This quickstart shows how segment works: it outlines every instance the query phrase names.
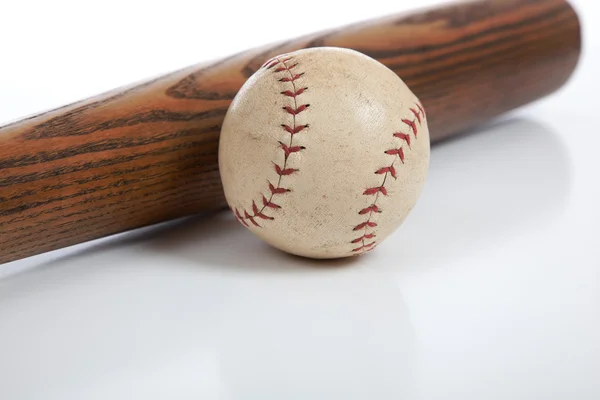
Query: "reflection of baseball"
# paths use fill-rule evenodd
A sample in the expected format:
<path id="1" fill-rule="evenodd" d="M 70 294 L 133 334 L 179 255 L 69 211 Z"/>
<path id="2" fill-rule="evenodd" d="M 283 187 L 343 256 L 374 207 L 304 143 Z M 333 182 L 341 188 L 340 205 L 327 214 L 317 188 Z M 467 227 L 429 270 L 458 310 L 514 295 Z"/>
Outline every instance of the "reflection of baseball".
<path id="1" fill-rule="evenodd" d="M 316 258 L 334 258 L 361 254 L 372 249 L 399 226 L 414 205 L 422 189 L 429 164 L 429 136 L 425 112 L 420 102 L 397 75 L 380 63 L 356 51 L 334 48 L 311 48 L 277 56 L 266 62 L 244 85 L 229 108 L 222 127 L 219 151 L 219 166 L 226 199 L 239 221 L 264 240 L 277 248 L 294 254 Z"/>

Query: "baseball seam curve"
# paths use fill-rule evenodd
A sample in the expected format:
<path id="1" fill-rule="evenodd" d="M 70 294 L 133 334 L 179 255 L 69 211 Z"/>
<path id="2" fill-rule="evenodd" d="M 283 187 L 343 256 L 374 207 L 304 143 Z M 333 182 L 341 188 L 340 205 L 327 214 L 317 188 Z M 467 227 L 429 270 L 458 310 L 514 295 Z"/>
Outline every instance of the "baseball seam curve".
<path id="1" fill-rule="evenodd" d="M 306 147 L 294 145 L 293 140 L 294 136 L 309 127 L 309 124 L 297 125 L 296 116 L 306 110 L 311 104 L 299 104 L 298 97 L 309 88 L 307 87 L 298 87 L 296 81 L 305 74 L 304 72 L 296 73 L 293 69 L 299 65 L 296 63 L 287 65 L 294 57 L 277 56 L 264 63 L 262 67 L 272 71 L 276 74 L 284 72 L 287 74 L 277 81 L 291 85 L 291 90 L 283 90 L 279 93 L 284 97 L 292 99 L 293 105 L 282 106 L 284 112 L 292 116 L 293 121 L 292 125 L 281 124 L 282 129 L 289 134 L 289 140 L 287 144 L 279 140 L 280 147 L 284 153 L 284 162 L 282 167 L 273 161 L 274 170 L 278 176 L 276 185 L 268 180 L 267 182 L 269 189 L 269 198 L 262 193 L 262 206 L 259 208 L 254 200 L 252 202 L 252 208 L 250 213 L 247 209 L 242 209 L 243 215 L 237 207 L 232 210 L 237 219 L 246 227 L 250 226 L 248 222 L 257 227 L 261 227 L 255 219 L 270 220 L 274 220 L 273 216 L 265 215 L 264 212 L 268 208 L 276 210 L 282 207 L 274 202 L 275 196 L 281 195 L 289 192 L 292 190 L 282 186 L 282 178 L 298 172 L 298 168 L 288 168 L 288 160 L 290 155 L 302 151 Z"/>
<path id="2" fill-rule="evenodd" d="M 384 154 L 393 156 L 392 162 L 388 165 L 375 170 L 375 174 L 383 175 L 382 181 L 380 185 L 366 189 L 362 194 L 366 196 L 375 196 L 373 202 L 368 206 L 358 211 L 358 215 L 366 215 L 366 220 L 355 226 L 352 231 L 362 231 L 362 235 L 352 240 L 351 244 L 359 246 L 352 249 L 351 252 L 357 255 L 373 250 L 377 245 L 375 229 L 378 225 L 373 219 L 373 214 L 383 213 L 378 203 L 380 195 L 387 196 L 388 192 L 385 186 L 388 176 L 397 179 L 395 163 L 399 159 L 402 164 L 404 164 L 404 142 L 410 150 L 411 137 L 410 133 L 396 132 L 392 136 L 402 141 L 400 147 L 384 150 Z M 415 140 L 417 139 L 418 129 L 426 119 L 425 111 L 422 105 L 417 101 L 414 106 L 409 109 L 414 116 L 413 120 L 406 118 L 401 119 L 402 122 L 414 136 Z"/>

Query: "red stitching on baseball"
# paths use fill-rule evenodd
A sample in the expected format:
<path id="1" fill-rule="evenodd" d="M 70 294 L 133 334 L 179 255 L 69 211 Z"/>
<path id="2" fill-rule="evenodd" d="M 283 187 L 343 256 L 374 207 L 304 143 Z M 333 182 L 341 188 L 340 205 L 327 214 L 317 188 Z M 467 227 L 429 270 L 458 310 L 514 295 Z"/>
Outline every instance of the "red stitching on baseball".
<path id="1" fill-rule="evenodd" d="M 294 134 L 298 133 L 304 129 L 308 127 L 308 125 L 301 125 L 293 127 L 287 126 L 289 125 L 282 124 L 282 127 L 289 133 L 293 135 Z"/>
<path id="2" fill-rule="evenodd" d="M 282 107 L 285 112 L 293 117 L 293 125 L 281 124 L 284 130 L 289 133 L 289 143 L 279 142 L 280 146 L 284 153 L 284 161 L 282 166 L 274 162 L 274 168 L 275 172 L 278 176 L 277 185 L 267 180 L 269 192 L 268 197 L 262 194 L 262 207 L 259 208 L 253 200 L 252 205 L 252 211 L 243 210 L 243 217 L 237 209 L 233 210 L 236 217 L 243 225 L 250 227 L 246 221 L 250 221 L 255 227 L 261 227 L 254 218 L 259 218 L 263 220 L 273 220 L 274 218 L 263 213 L 268 209 L 276 210 L 282 207 L 274 202 L 274 197 L 290 192 L 290 189 L 282 186 L 282 178 L 293 174 L 299 170 L 296 168 L 289 168 L 287 165 L 290 155 L 304 150 L 305 146 L 293 146 L 293 136 L 309 127 L 306 125 L 298 125 L 296 122 L 296 116 L 308 108 L 310 104 L 299 104 L 296 98 L 309 88 L 297 88 L 295 81 L 304 75 L 304 73 L 293 74 L 290 70 L 299 65 L 296 63 L 291 65 L 285 64 L 293 58 L 291 57 L 282 58 L 278 57 L 274 57 L 263 64 L 263 68 L 270 69 L 278 65 L 280 65 L 271 72 L 276 73 L 286 73 L 288 76 L 279 79 L 280 82 L 292 84 L 291 90 L 284 90 L 279 93 L 286 97 L 293 99 L 293 105 L 286 106 Z"/>
<path id="3" fill-rule="evenodd" d="M 352 249 L 352 252 L 363 252 L 371 250 L 375 245 L 377 243 L 374 241 L 369 243 L 368 243 L 361 246 L 357 248 Z M 364 238 L 363 241 L 364 243 Z"/>
<path id="4" fill-rule="evenodd" d="M 269 69 L 276 65 L 280 63 L 284 63 L 290 60 L 291 58 L 292 57 L 283 58 L 285 59 L 281 60 L 277 57 L 273 57 L 265 62 L 263 65 L 263 67 Z"/>
<path id="5" fill-rule="evenodd" d="M 354 244 L 359 243 L 365 239 L 371 239 L 375 237 L 376 235 L 372 233 L 370 234 L 366 234 L 353 240 L 354 241 L 350 242 Z"/>
<path id="6" fill-rule="evenodd" d="M 403 119 L 402 122 L 408 125 L 412 130 L 415 136 L 415 139 L 417 136 L 417 131 L 416 120 L 413 120 Z"/>
<path id="7" fill-rule="evenodd" d="M 356 226 L 353 230 L 356 230 L 354 231 L 360 230 L 366 227 L 376 227 L 377 225 L 377 223 L 368 220 Z"/>
<path id="8" fill-rule="evenodd" d="M 291 114 L 294 116 L 301 113 L 302 112 L 311 105 L 309 104 L 303 104 L 296 108 L 291 108 L 293 107 L 287 106 L 283 107 L 284 110 L 290 114 Z"/>
<path id="9" fill-rule="evenodd" d="M 376 235 L 372 233 L 370 234 L 366 234 L 353 240 L 351 243 L 355 244 L 360 242 L 365 239 L 371 239 L 375 237 Z"/>
<path id="10" fill-rule="evenodd" d="M 394 133 L 393 136 L 401 139 L 405 141 L 410 148 L 410 136 L 407 134 L 402 133 L 400 132 L 396 132 L 398 133 Z"/>
<path id="11" fill-rule="evenodd" d="M 281 82 L 293 82 L 295 81 L 304 75 L 304 73 L 293 74 L 292 75 L 290 71 L 290 77 L 285 77 L 278 80 Z"/>
<path id="12" fill-rule="evenodd" d="M 382 186 L 370 188 L 366 189 L 363 193 L 365 195 L 374 195 L 380 193 L 384 194 L 382 195 L 387 195 L 387 189 L 382 184 Z"/>
<path id="13" fill-rule="evenodd" d="M 385 151 L 386 154 L 391 155 L 398 155 L 402 163 L 404 163 L 404 153 L 403 148 L 399 148 L 395 149 L 390 149 Z"/>
<path id="14" fill-rule="evenodd" d="M 250 220 L 250 222 L 254 225 L 258 227 L 259 226 L 253 218 L 253 216 L 249 215 L 247 211 L 244 211 L 244 218 Z"/>
<path id="15" fill-rule="evenodd" d="M 276 59 L 273 58 L 268 60 L 263 64 L 263 67 L 269 69 L 273 67 L 273 66 L 278 64 L 280 62 Z"/>
<path id="16" fill-rule="evenodd" d="M 360 211 L 359 212 L 360 215 L 363 215 L 370 212 L 376 212 L 380 213 L 379 207 L 376 205 L 374 204 L 370 206 L 365 208 Z"/>
<path id="17" fill-rule="evenodd" d="M 299 170 L 298 169 L 290 168 L 281 168 L 279 165 L 275 164 L 274 163 L 275 170 L 277 174 L 281 176 L 285 176 L 290 175 L 295 172 Z"/>
<path id="18" fill-rule="evenodd" d="M 426 118 L 426 114 L 425 109 L 420 103 L 416 103 L 416 105 L 419 109 L 424 119 Z"/>
<path id="19" fill-rule="evenodd" d="M 297 96 L 301 94 L 306 90 L 309 88 L 304 87 L 306 88 L 302 88 L 295 91 L 292 91 L 288 90 L 280 92 L 282 94 L 286 96 L 295 98 Z"/>
<path id="20" fill-rule="evenodd" d="M 272 195 L 277 194 L 282 194 L 290 191 L 290 189 L 284 188 L 279 186 L 279 184 L 276 188 L 271 182 L 268 182 L 269 189 Z"/>
<path id="21" fill-rule="evenodd" d="M 297 63 L 287 67 L 285 66 L 275 69 L 275 73 L 276 72 L 288 71 L 297 66 Z"/>
<path id="22" fill-rule="evenodd" d="M 264 215 L 258 208 L 255 202 L 253 200 L 252 205 L 253 213 L 258 217 L 265 220 L 272 220 L 275 218 L 268 216 Z"/>
<path id="23" fill-rule="evenodd" d="M 292 153 L 298 152 L 306 148 L 303 146 L 292 146 L 290 147 L 281 142 L 279 142 L 281 146 L 281 147 L 284 151 L 285 156 L 286 160 L 288 156 Z"/>
<path id="24" fill-rule="evenodd" d="M 385 154 L 390 155 L 394 157 L 392 161 L 388 166 L 382 167 L 376 170 L 374 174 L 383 175 L 381 185 L 366 189 L 363 194 L 369 196 L 375 196 L 375 198 L 370 206 L 362 209 L 357 213 L 360 215 L 366 215 L 367 219 L 353 228 L 353 231 L 363 231 L 362 235 L 352 240 L 351 244 L 362 244 L 359 246 L 350 251 L 358 255 L 373 249 L 377 246 L 376 241 L 366 243 L 366 240 L 374 238 L 376 233 L 367 229 L 374 228 L 378 225 L 372 219 L 374 213 L 383 213 L 377 204 L 380 194 L 386 196 L 388 193 L 385 186 L 388 175 L 396 179 L 397 173 L 395 165 L 397 158 L 403 164 L 405 158 L 403 146 L 399 147 L 385 150 Z M 414 116 L 414 120 L 404 119 L 400 120 L 410 128 L 416 140 L 419 127 L 426 118 L 426 115 L 423 106 L 417 102 L 410 110 Z M 392 136 L 403 141 L 410 148 L 411 139 L 410 133 L 396 132 Z"/>
<path id="25" fill-rule="evenodd" d="M 266 207 L 267 207 L 275 209 L 281 208 L 282 207 L 278 205 L 269 200 L 263 195 L 262 200 L 263 198 L 263 210 L 265 206 Z"/>
<path id="26" fill-rule="evenodd" d="M 375 172 L 375 174 L 379 174 L 390 173 L 394 178 L 398 177 L 396 175 L 396 170 L 392 163 L 389 167 L 385 167 L 381 168 Z"/>
<path id="27" fill-rule="evenodd" d="M 417 119 L 419 123 L 420 125 L 421 123 L 421 118 L 419 113 L 420 112 L 414 109 L 415 108 L 410 108 L 410 111 L 414 114 Z"/>

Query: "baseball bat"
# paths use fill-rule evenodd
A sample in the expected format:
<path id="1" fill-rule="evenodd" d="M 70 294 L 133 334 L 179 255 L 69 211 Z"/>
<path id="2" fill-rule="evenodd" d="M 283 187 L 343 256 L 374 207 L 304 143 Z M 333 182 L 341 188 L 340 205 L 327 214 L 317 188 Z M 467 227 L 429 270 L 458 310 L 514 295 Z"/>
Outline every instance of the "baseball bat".
<path id="1" fill-rule="evenodd" d="M 192 66 L 143 83 L 116 90 L 0 127 L 0 263 L 6 262 L 140 227 L 225 206 L 218 170 L 217 150 L 220 127 L 231 100 L 248 77 L 272 56 L 306 47 L 333 46 L 355 49 L 380 61 L 398 74 L 421 100 L 427 110 L 433 142 L 449 137 L 515 108 L 547 95 L 561 87 L 574 71 L 580 55 L 580 26 L 576 13 L 565 0 L 477 0 L 369 21 L 257 48 L 220 60 Z"/>

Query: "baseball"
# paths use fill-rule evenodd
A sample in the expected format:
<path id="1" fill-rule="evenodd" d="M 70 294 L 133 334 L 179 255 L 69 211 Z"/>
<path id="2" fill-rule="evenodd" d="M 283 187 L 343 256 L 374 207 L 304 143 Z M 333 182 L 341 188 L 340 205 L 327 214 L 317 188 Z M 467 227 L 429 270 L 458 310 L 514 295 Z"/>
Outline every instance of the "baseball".
<path id="1" fill-rule="evenodd" d="M 219 169 L 227 203 L 240 223 L 271 245 L 286 252 L 312 258 L 337 258 L 363 254 L 374 249 L 402 223 L 415 204 L 424 184 L 429 164 L 430 146 L 426 112 L 418 99 L 396 74 L 378 61 L 353 50 L 323 47 L 300 50 L 272 58 L 253 74 L 238 93 L 229 108 L 222 126 L 219 147 Z"/>

